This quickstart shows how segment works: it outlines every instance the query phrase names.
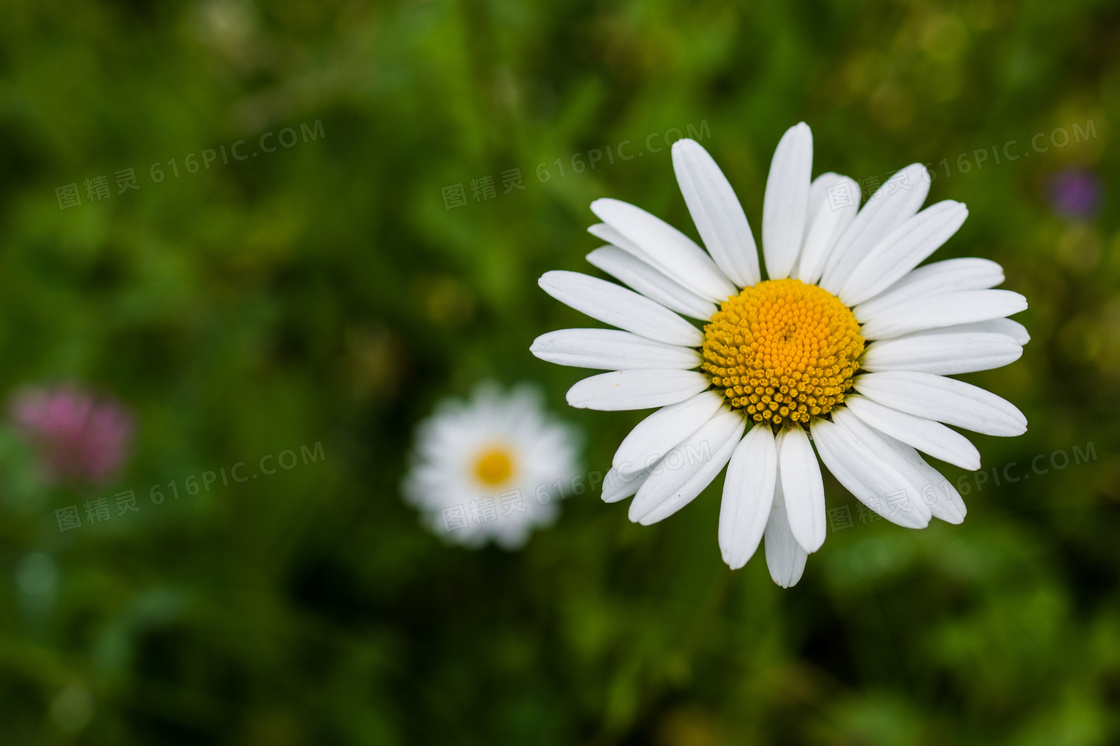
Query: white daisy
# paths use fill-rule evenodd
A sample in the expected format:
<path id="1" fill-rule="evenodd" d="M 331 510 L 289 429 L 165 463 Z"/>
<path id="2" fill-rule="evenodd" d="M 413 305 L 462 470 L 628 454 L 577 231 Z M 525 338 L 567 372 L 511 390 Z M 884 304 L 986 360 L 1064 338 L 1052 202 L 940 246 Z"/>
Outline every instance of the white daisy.
<path id="1" fill-rule="evenodd" d="M 546 527 L 556 519 L 564 489 L 555 483 L 569 484 L 577 474 L 578 436 L 572 428 L 555 420 L 544 409 L 541 393 L 524 384 L 504 393 L 496 384 L 489 383 L 478 386 L 470 401 L 444 400 L 430 418 L 418 425 L 412 465 L 402 487 L 406 500 L 421 510 L 426 524 L 438 535 L 451 542 L 476 547 L 490 541 L 507 550 L 523 546 L 533 528 Z"/>
<path id="2" fill-rule="evenodd" d="M 1023 295 L 993 288 L 1004 280 L 1000 265 L 981 259 L 953 259 L 917 267 L 960 228 L 968 213 L 963 204 L 945 200 L 920 211 L 931 179 L 920 163 L 905 168 L 858 209 L 859 188 L 851 178 L 828 172 L 811 181 L 812 137 L 804 122 L 787 131 L 776 148 L 766 186 L 762 222 L 763 278 L 754 237 L 732 187 L 709 154 L 696 141 L 680 140 L 671 149 L 677 179 L 706 251 L 681 232 L 635 206 L 612 199 L 599 199 L 590 207 L 602 221 L 588 230 L 609 244 L 588 254 L 589 262 L 633 289 L 575 272 L 548 271 L 538 284 L 553 297 L 593 318 L 623 330 L 571 329 L 544 334 L 530 348 L 537 357 L 557 364 L 612 371 L 583 379 L 566 396 L 573 407 L 607 410 L 657 409 L 623 440 L 604 485 L 603 499 L 612 502 L 634 495 L 628 517 L 646 526 L 669 516 L 694 499 L 728 465 L 717 532 L 723 560 L 734 570 L 746 565 L 765 535 L 767 561 L 773 580 L 786 588 L 800 580 L 807 555 L 821 548 L 826 532 L 825 495 L 816 453 L 835 477 L 863 503 L 897 525 L 924 528 L 932 517 L 959 524 L 966 512 L 958 492 L 916 452 L 973 470 L 980 468 L 979 451 L 950 425 L 990 435 L 1013 436 L 1026 432 L 1026 419 L 1013 405 L 989 392 L 945 376 L 1000 367 L 1018 359 L 1029 337 L 1023 326 L 1005 318 L 1028 307 Z M 682 450 L 712 454 L 674 469 L 657 469 L 657 458 Z"/>

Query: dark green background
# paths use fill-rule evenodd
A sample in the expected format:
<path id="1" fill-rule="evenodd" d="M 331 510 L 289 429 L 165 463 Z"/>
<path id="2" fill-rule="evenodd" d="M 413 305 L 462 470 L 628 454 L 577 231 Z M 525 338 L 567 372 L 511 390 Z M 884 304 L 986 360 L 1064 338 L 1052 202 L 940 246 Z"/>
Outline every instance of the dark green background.
<path id="1" fill-rule="evenodd" d="M 1109 2 L 885 2 L 723 3 L 323 2 L 319 0 L 77 3 L 6 0 L 0 13 L 0 394 L 29 383 L 76 380 L 119 396 L 139 418 L 135 456 L 119 480 L 103 488 L 46 488 L 11 431 L 0 437 L 0 744 L 658 744 L 1114 744 L 1120 741 L 1120 496 L 1116 421 L 1120 360 L 1120 264 L 1114 124 L 1120 117 L 1120 8 Z M 425 531 L 398 494 L 413 427 L 443 395 L 467 393 L 480 378 L 541 381 L 556 412 L 587 431 L 587 469 L 604 471 L 616 445 L 642 414 L 568 411 L 562 394 L 582 374 L 536 361 L 527 348 L 538 333 L 587 322 L 540 292 L 535 278 L 550 268 L 589 270 L 591 200 L 610 195 L 645 207 L 694 235 L 663 141 L 691 125 L 734 184 L 757 230 L 770 155 L 783 130 L 802 119 L 814 128 L 815 168 L 878 180 L 913 160 L 933 164 L 931 198 L 965 201 L 971 217 L 939 255 L 996 259 L 1032 307 L 1019 317 L 1034 336 L 1022 359 L 1005 370 L 965 376 L 1019 404 L 1031 425 L 1020 439 L 976 438 L 990 480 L 969 485 L 967 521 L 914 533 L 880 521 L 831 532 L 794 590 L 775 588 L 760 556 L 734 574 L 720 560 L 716 539 L 720 481 L 683 512 L 650 529 L 590 493 L 570 499 L 558 524 L 517 553 L 452 549 Z M 153 507 L 149 488 L 185 478 L 319 442 L 326 460 Z M 1103 179 L 1103 210 L 1086 221 L 1058 217 L 1048 206 L 1051 175 L 1081 165 Z M 142 512 L 60 534 L 55 509 L 133 488 Z M 49 590 L 29 594 L 15 582 L 30 555 L 57 571 Z M 239 142 L 244 159 L 187 172 L 187 157 Z M 259 138 L 316 129 L 323 136 L 264 153 Z M 1029 461 L 1066 452 L 1069 467 L 1031 475 Z M 90 203 L 83 180 L 106 175 L 113 194 Z M 116 194 L 113 172 L 133 167 L 141 189 Z M 55 188 L 78 184 L 83 204 L 60 211 Z M 519 167 L 525 188 L 504 195 L 500 172 Z M 475 201 L 469 182 L 490 175 L 496 196 Z M 462 183 L 467 205 L 446 210 L 443 189 Z M 630 160 L 606 163 L 605 148 L 629 140 Z M 989 470 L 1010 465 L 1021 481 L 996 485 Z M 857 504 L 830 479 L 829 507 Z M 605 155 L 592 171 L 584 165 L 596 147 Z M 995 164 L 991 148 L 1021 156 Z"/>

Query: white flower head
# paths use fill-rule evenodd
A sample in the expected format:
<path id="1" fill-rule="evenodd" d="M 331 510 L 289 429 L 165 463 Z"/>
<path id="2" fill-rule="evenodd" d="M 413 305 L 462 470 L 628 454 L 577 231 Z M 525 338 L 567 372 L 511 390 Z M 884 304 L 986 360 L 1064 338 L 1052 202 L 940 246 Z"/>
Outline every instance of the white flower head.
<path id="1" fill-rule="evenodd" d="M 579 438 L 572 428 L 555 420 L 544 409 L 541 391 L 524 383 L 506 392 L 494 383 L 479 384 L 469 401 L 445 399 L 434 414 L 418 426 L 412 464 L 402 487 L 406 500 L 421 510 L 425 524 L 446 541 L 476 548 L 490 541 L 507 550 L 523 547 L 533 529 L 547 527 L 555 521 L 563 495 L 556 483 L 568 484 L 578 473 Z"/>
<path id="2" fill-rule="evenodd" d="M 819 459 L 858 500 L 890 521 L 909 528 L 924 528 L 932 517 L 959 524 L 966 514 L 960 495 L 917 451 L 973 471 L 981 465 L 978 450 L 949 425 L 991 435 L 1012 436 L 1026 432 L 1026 419 L 1013 405 L 989 392 L 946 376 L 1000 367 L 1018 359 L 1029 336 L 1021 325 L 1005 318 L 1028 307 L 1023 295 L 993 288 L 1004 280 L 1000 265 L 984 259 L 952 259 L 917 267 L 956 232 L 967 216 L 965 205 L 947 200 L 920 210 L 932 181 L 923 165 L 914 164 L 898 172 L 859 209 L 859 186 L 848 177 L 826 172 L 811 181 L 813 138 L 803 122 L 785 132 L 772 158 L 762 213 L 762 263 L 746 216 L 728 181 L 707 152 L 693 140 L 678 140 L 671 151 L 677 180 L 705 248 L 647 212 L 619 200 L 599 199 L 590 207 L 602 221 L 588 230 L 608 244 L 587 255 L 593 265 L 633 289 L 575 272 L 547 272 L 538 284 L 556 299 L 616 329 L 570 329 L 544 334 L 530 348 L 537 357 L 557 364 L 611 371 L 579 381 L 566 395 L 572 407 L 606 410 L 658 409 L 624 438 L 604 483 L 603 499 L 612 502 L 632 496 L 629 519 L 648 526 L 687 505 L 727 467 L 718 527 L 718 543 L 725 562 L 734 570 L 746 565 L 765 536 L 765 556 L 774 581 L 787 588 L 800 580 L 808 554 L 820 549 L 826 535 L 826 505 Z M 674 469 L 650 467 L 650 460 L 680 451 L 712 454 Z"/>

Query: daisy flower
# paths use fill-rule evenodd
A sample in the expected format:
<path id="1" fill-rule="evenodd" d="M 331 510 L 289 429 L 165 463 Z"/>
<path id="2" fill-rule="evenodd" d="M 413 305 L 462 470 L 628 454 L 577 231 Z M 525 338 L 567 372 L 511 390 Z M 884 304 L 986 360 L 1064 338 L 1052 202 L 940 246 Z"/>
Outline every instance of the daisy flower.
<path id="1" fill-rule="evenodd" d="M 705 248 L 639 207 L 611 199 L 596 200 L 590 208 L 603 221 L 588 230 L 607 244 L 587 255 L 591 264 L 633 289 L 576 272 L 548 271 L 538 284 L 555 299 L 616 329 L 569 329 L 541 335 L 530 348 L 537 357 L 556 364 L 610 371 L 581 380 L 566 394 L 570 406 L 601 410 L 656 409 L 623 440 L 604 483 L 603 499 L 610 503 L 632 496 L 629 519 L 648 526 L 686 506 L 727 467 L 718 524 L 718 545 L 731 569 L 743 568 L 765 537 L 765 556 L 773 580 L 786 588 L 800 580 L 807 557 L 825 541 L 827 511 L 819 460 L 858 500 L 897 525 L 923 529 L 933 516 L 957 524 L 966 516 L 961 496 L 917 451 L 973 471 L 981 466 L 978 450 L 951 426 L 991 435 L 1014 436 L 1026 432 L 1026 419 L 1013 405 L 989 392 L 946 376 L 1000 367 L 1018 359 L 1029 337 L 1022 325 L 1005 318 L 1028 307 L 1023 295 L 993 288 L 1004 280 L 1000 265 L 984 259 L 954 259 L 918 266 L 957 231 L 968 214 L 964 204 L 945 200 L 921 210 L 931 179 L 920 163 L 904 168 L 858 209 L 860 187 L 848 177 L 826 172 L 811 181 L 812 137 L 804 122 L 786 131 L 773 156 L 763 203 L 761 260 L 745 214 L 728 181 L 709 154 L 696 141 L 680 140 L 671 149 L 677 180 Z M 657 465 L 674 450 L 711 454 L 671 470 Z"/>
<path id="2" fill-rule="evenodd" d="M 540 391 L 524 384 L 506 392 L 493 383 L 480 384 L 469 401 L 445 399 L 432 416 L 418 426 L 411 468 L 402 486 L 406 500 L 422 511 L 425 522 L 434 532 L 452 542 L 476 548 L 490 541 L 507 550 L 523 547 L 533 529 L 547 527 L 557 518 L 563 487 L 578 475 L 578 433 L 546 413 Z"/>

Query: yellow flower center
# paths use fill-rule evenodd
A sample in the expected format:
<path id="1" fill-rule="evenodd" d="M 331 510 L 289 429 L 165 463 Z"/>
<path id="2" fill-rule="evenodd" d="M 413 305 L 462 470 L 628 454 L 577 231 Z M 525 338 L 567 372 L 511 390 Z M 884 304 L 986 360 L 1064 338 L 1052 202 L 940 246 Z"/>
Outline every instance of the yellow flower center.
<path id="1" fill-rule="evenodd" d="M 475 475 L 482 484 L 489 486 L 499 486 L 505 483 L 513 473 L 513 460 L 510 451 L 503 447 L 493 447 L 483 451 L 478 457 L 475 466 Z"/>
<path id="2" fill-rule="evenodd" d="M 810 417 L 826 415 L 843 400 L 850 388 L 865 344 L 853 314 L 838 298 L 821 288 L 793 279 L 763 281 L 726 300 L 704 328 L 703 369 L 734 408 L 745 410 L 755 423 L 768 422 L 777 427 L 788 421 L 807 427 Z"/>

